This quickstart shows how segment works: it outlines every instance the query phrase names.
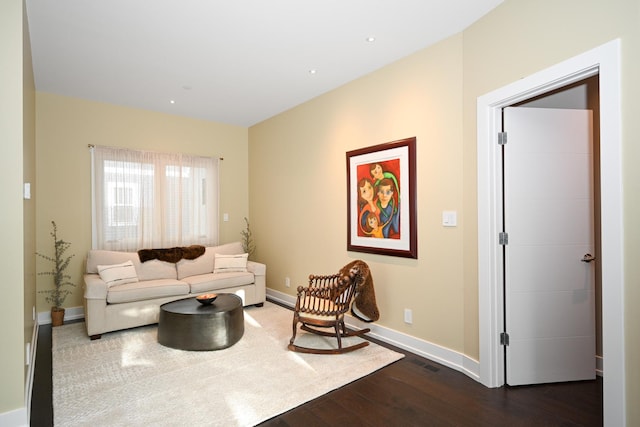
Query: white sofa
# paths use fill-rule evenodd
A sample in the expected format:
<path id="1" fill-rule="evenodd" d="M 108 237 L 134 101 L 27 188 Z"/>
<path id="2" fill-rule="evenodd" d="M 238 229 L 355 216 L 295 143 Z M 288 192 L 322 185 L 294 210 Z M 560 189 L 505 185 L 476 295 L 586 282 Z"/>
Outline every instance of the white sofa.
<path id="1" fill-rule="evenodd" d="M 266 297 L 266 265 L 250 261 L 246 261 L 246 271 L 214 272 L 216 254 L 226 255 L 238 255 L 244 253 L 241 242 L 235 242 L 214 247 L 207 247 L 204 254 L 193 260 L 182 259 L 176 264 L 155 259 L 141 263 L 137 252 L 123 252 L 100 250 L 89 250 L 86 262 L 86 273 L 84 277 L 84 305 L 87 333 L 91 339 L 100 338 L 103 333 L 150 324 L 158 322 L 160 304 L 211 292 L 236 294 L 242 298 L 244 306 L 253 305 L 262 306 Z M 98 266 L 102 267 L 104 276 L 104 266 L 125 263 L 130 260 L 135 268 L 136 281 L 108 286 L 99 273 Z M 219 265 L 223 263 L 218 255 Z"/>

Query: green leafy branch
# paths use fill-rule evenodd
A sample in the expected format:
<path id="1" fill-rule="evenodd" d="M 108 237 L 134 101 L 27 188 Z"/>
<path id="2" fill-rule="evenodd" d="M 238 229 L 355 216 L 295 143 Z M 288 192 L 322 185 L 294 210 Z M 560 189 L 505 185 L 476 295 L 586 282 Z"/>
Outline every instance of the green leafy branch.
<path id="1" fill-rule="evenodd" d="M 246 224 L 246 228 L 241 232 L 243 250 L 251 256 L 255 250 L 255 244 L 253 240 L 252 232 L 250 228 L 250 224 L 248 219 L 245 216 L 244 219 Z"/>
<path id="2" fill-rule="evenodd" d="M 54 243 L 54 255 L 53 257 L 36 252 L 36 255 L 54 264 L 51 270 L 39 273 L 38 275 L 53 276 L 54 285 L 53 289 L 38 291 L 47 295 L 45 298 L 48 303 L 52 304 L 54 308 L 61 308 L 67 296 L 73 292 L 67 287 L 75 287 L 76 285 L 70 281 L 71 277 L 66 271 L 74 255 L 64 255 L 72 244 L 57 237 L 57 226 L 55 221 L 51 221 L 54 230 L 49 234 L 53 237 Z"/>

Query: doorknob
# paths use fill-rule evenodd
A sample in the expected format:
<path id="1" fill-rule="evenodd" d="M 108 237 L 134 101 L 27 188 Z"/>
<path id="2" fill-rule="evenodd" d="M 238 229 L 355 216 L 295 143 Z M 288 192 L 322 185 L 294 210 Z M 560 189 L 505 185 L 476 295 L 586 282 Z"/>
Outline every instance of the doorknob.
<path id="1" fill-rule="evenodd" d="M 588 253 L 586 254 L 585 254 L 581 260 L 583 262 L 590 263 L 590 262 L 595 260 L 596 258 L 596 257 Z"/>

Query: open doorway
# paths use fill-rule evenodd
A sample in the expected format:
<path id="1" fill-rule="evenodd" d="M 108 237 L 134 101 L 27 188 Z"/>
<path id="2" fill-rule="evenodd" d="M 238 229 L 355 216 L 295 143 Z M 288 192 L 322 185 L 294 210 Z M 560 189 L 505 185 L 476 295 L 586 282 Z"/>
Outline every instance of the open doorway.
<path id="1" fill-rule="evenodd" d="M 498 172 L 502 181 L 503 207 L 503 266 L 504 324 L 505 383 L 512 386 L 596 379 L 595 265 L 599 254 L 595 244 L 594 198 L 593 111 L 576 101 L 577 108 L 510 106 L 503 109 L 502 167 Z"/>
<path id="2" fill-rule="evenodd" d="M 599 75 L 600 103 L 599 117 L 600 127 L 600 175 L 601 199 L 600 208 L 601 238 L 600 242 L 602 258 L 600 273 L 602 286 L 601 311 L 602 334 L 601 339 L 603 362 L 603 397 L 604 419 L 606 425 L 625 425 L 625 412 L 623 263 L 622 193 L 620 109 L 620 41 L 615 40 L 478 98 L 477 122 L 478 128 L 478 253 L 480 348 L 480 381 L 488 387 L 498 387 L 504 384 L 504 363 L 500 341 L 500 330 L 503 323 L 501 278 L 502 264 L 498 235 L 501 218 L 500 182 L 496 177 L 496 169 L 500 164 L 497 135 L 501 128 L 501 109 L 569 85 Z"/>
<path id="3" fill-rule="evenodd" d="M 505 334 L 511 338 L 505 346 L 505 384 L 514 385 L 594 379 L 597 373 L 602 374 L 602 336 L 600 255 L 600 135 L 599 76 L 595 75 L 503 109 L 503 130 L 508 137 L 502 147 L 505 231 L 510 238 L 504 249 L 505 278 L 503 283 Z M 513 164 L 519 157 L 521 165 Z"/>

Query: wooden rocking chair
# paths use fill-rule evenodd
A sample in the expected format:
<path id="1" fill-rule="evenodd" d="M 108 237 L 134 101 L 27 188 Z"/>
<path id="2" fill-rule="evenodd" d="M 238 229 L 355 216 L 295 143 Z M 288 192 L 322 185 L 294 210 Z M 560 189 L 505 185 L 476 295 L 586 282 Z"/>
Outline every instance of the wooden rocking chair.
<path id="1" fill-rule="evenodd" d="M 297 291 L 297 299 L 294 311 L 293 322 L 293 333 L 288 346 L 289 350 L 298 352 L 318 354 L 340 354 L 356 350 L 369 345 L 368 340 L 346 347 L 342 347 L 342 337 L 360 336 L 370 331 L 369 328 L 357 331 L 347 331 L 344 321 L 344 314 L 349 311 L 358 286 L 361 280 L 360 270 L 356 268 L 350 271 L 349 275 L 342 276 L 338 274 L 321 276 L 315 275 L 309 275 L 309 287 L 298 286 Z M 299 346 L 294 344 L 298 323 L 301 323 L 301 329 L 314 334 L 337 338 L 338 349 L 322 349 Z M 316 328 L 333 328 L 333 332 L 319 330 Z"/>

